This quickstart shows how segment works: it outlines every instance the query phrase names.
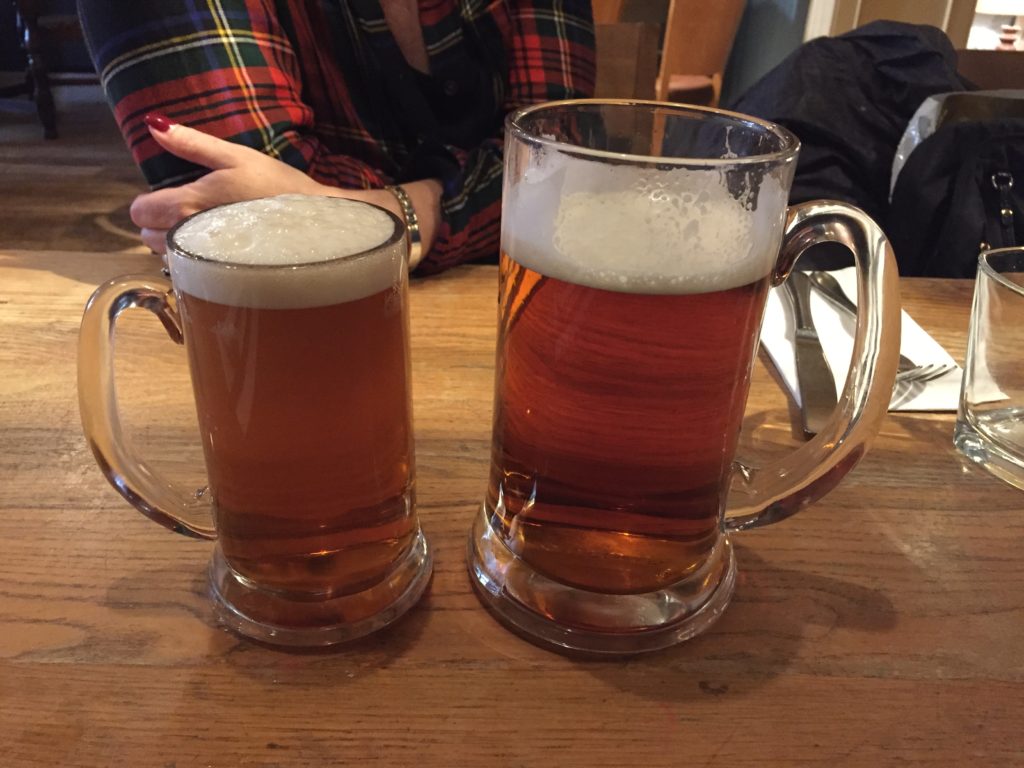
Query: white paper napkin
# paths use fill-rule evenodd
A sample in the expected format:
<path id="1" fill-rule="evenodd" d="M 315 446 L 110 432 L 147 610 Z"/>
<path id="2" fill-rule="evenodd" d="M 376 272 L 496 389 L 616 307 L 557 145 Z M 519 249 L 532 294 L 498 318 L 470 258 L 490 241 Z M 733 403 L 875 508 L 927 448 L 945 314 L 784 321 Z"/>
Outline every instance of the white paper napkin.
<path id="1" fill-rule="evenodd" d="M 846 380 L 852 355 L 855 321 L 848 313 L 838 308 L 813 288 L 811 294 L 812 317 L 827 361 L 835 377 L 837 396 L 841 393 Z M 799 406 L 800 399 L 797 383 L 794 349 L 794 324 L 787 297 L 781 295 L 783 287 L 770 290 L 760 340 Z M 889 411 L 957 411 L 962 375 L 962 370 L 958 367 L 939 378 L 928 382 L 896 386 Z M 956 364 L 954 359 L 906 313 L 902 311 L 902 354 L 919 365 L 934 364 Z M 832 272 L 850 299 L 856 304 L 856 275 L 854 267 Z"/>

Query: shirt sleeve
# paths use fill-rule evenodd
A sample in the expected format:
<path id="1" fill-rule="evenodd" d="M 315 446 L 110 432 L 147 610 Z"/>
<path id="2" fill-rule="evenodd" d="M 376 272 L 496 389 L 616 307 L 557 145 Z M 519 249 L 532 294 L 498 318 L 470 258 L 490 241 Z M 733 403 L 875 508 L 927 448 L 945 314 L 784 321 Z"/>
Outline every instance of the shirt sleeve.
<path id="1" fill-rule="evenodd" d="M 124 3 L 79 0 L 79 14 L 90 52 L 119 127 L 134 158 L 152 189 L 173 186 L 194 180 L 208 171 L 164 152 L 150 136 L 142 117 L 155 111 L 216 136 L 249 146 L 302 170 L 321 183 L 344 188 L 379 188 L 393 182 L 382 170 L 352 154 L 332 153 L 318 137 L 312 108 L 303 100 L 301 66 L 284 25 L 309 24 L 309 18 L 286 17 L 290 4 L 264 0 L 140 0 Z M 594 81 L 594 42 L 590 6 L 586 0 L 499 0 L 490 4 L 507 46 L 508 78 L 502 108 L 506 112 L 529 103 L 591 95 Z M 461 262 L 496 255 L 498 246 L 503 142 L 501 132 L 471 148 L 445 147 L 451 170 L 443 179 L 442 220 L 432 248 L 420 264 L 419 273 L 437 272 Z M 336 115 L 338 125 L 359 125 L 358 115 Z M 341 109 L 355 109 L 340 98 Z"/>
<path id="2" fill-rule="evenodd" d="M 595 44 L 590 2 L 570 0 L 513 0 L 508 6 L 508 15 L 498 23 L 506 24 L 508 75 L 503 110 L 506 114 L 523 106 L 546 101 L 593 96 L 595 76 Z M 437 272 L 459 263 L 496 255 L 498 249 L 503 161 L 503 131 L 470 150 L 446 147 L 458 165 L 458 171 L 445 180 L 442 201 L 442 223 L 431 251 L 425 256 L 418 269 L 423 274 Z"/>
<path id="3" fill-rule="evenodd" d="M 119 127 L 134 158 L 152 189 L 173 186 L 193 180 L 208 171 L 162 151 L 151 137 L 142 120 L 148 112 L 159 112 L 213 135 L 260 150 L 308 173 L 314 179 L 333 186 L 353 188 L 379 188 L 387 182 L 378 169 L 354 156 L 331 153 L 315 135 L 313 110 L 303 100 L 299 62 L 272 0 L 134 0 L 130 3 L 111 3 L 98 0 L 79 0 L 79 14 L 89 49 Z"/>

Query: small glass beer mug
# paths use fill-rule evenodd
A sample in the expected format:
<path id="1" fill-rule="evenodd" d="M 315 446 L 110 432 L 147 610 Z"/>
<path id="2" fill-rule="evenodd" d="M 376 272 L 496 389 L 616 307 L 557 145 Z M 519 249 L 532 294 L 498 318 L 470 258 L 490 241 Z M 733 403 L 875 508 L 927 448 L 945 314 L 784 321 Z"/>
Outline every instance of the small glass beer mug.
<path id="1" fill-rule="evenodd" d="M 266 642 L 294 646 L 326 645 L 359 637 L 391 623 L 415 603 L 428 583 L 432 563 L 415 512 L 407 294 L 407 250 L 404 226 L 392 214 L 368 204 L 333 198 L 284 196 L 214 208 L 183 221 L 168 236 L 168 263 L 172 279 L 123 277 L 99 287 L 87 306 L 80 331 L 79 393 L 84 432 L 99 464 L 114 487 L 145 515 L 177 532 L 217 541 L 209 570 L 211 593 L 220 618 L 232 629 Z M 119 312 L 140 305 L 158 316 L 174 340 L 186 345 L 210 487 L 199 493 L 173 487 L 126 449 L 113 388 L 112 331 Z"/>
<path id="2" fill-rule="evenodd" d="M 886 412 L 897 364 L 899 337 L 897 273 L 889 245 L 876 225 L 858 209 L 825 200 L 786 208 L 799 146 L 794 135 L 770 123 L 720 111 L 644 102 L 574 101 L 528 107 L 510 116 L 507 126 L 492 461 L 486 497 L 471 533 L 468 557 L 472 581 L 487 608 L 515 630 L 557 647 L 597 653 L 634 653 L 673 645 L 707 628 L 722 613 L 733 591 L 736 569 L 729 533 L 780 520 L 824 495 L 858 462 Z M 784 460 L 757 468 L 734 459 L 768 288 L 783 281 L 804 249 L 825 239 L 843 242 L 855 253 L 861 298 L 853 365 L 843 398 L 826 428 Z"/>

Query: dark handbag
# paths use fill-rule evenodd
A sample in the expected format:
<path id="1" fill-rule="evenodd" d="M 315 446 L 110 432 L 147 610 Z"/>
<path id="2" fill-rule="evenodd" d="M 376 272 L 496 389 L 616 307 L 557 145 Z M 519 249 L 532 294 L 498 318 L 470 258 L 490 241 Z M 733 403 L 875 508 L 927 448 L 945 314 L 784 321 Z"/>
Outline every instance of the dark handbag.
<path id="1" fill-rule="evenodd" d="M 945 123 L 911 152 L 896 181 L 884 229 L 890 238 L 902 275 L 956 277 L 969 278 L 975 276 L 978 253 L 983 249 L 1024 245 L 1024 117 Z"/>

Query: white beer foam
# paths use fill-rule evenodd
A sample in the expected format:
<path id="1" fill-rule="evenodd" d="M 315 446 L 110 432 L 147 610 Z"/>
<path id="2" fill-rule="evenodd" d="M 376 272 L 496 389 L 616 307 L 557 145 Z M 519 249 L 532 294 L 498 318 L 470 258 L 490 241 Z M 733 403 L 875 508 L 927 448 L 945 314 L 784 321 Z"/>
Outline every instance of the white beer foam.
<path id="1" fill-rule="evenodd" d="M 350 301 L 380 292 L 403 279 L 405 239 L 364 256 L 354 256 L 385 244 L 395 233 L 395 221 L 387 212 L 365 203 L 339 198 L 292 195 L 247 201 L 212 209 L 185 222 L 174 235 L 176 245 L 199 259 L 168 251 L 172 281 L 178 290 L 206 300 L 229 305 L 258 308 L 304 308 Z"/>
<path id="2" fill-rule="evenodd" d="M 770 172 L 764 175 L 756 192 L 748 189 L 735 196 L 726 186 L 724 169 L 642 168 L 563 157 L 552 153 L 529 169 L 519 182 L 507 186 L 502 231 L 504 250 L 519 263 L 542 274 L 578 284 L 621 292 L 665 294 L 703 293 L 746 285 L 767 276 L 775 264 L 782 236 L 787 195 L 784 183 Z"/>

